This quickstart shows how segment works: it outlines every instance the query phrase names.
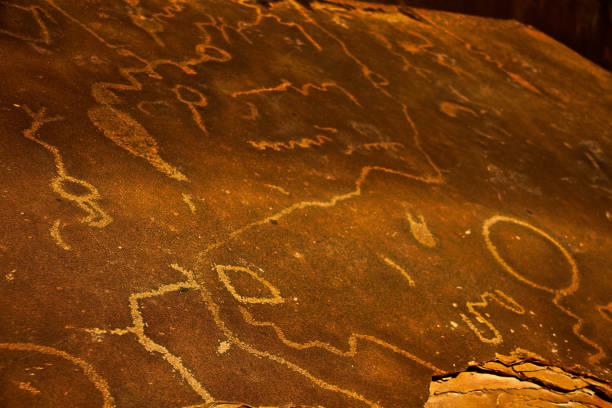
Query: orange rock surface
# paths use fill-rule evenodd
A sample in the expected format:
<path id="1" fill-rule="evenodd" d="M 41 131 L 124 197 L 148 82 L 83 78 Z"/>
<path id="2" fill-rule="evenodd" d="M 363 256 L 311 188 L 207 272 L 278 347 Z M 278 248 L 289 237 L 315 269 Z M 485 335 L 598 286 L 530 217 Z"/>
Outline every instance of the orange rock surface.
<path id="1" fill-rule="evenodd" d="M 612 172 L 612 75 L 542 34 L 519 23 L 352 1 L 125 0 L 121 1 L 11 0 L 0 3 L 0 405 L 4 407 L 183 407 L 228 406 L 419 407 L 428 400 L 431 377 L 464 370 L 472 361 L 482 362 L 520 349 L 604 383 L 612 380 Z"/>

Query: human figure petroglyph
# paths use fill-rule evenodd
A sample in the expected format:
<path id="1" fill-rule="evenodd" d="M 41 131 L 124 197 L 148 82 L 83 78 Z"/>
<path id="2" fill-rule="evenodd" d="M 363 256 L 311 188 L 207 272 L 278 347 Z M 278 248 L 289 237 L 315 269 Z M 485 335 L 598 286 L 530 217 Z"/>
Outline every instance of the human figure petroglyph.
<path id="1" fill-rule="evenodd" d="M 50 182 L 51 189 L 60 196 L 75 203 L 80 208 L 88 214 L 81 221 L 93 227 L 103 228 L 112 222 L 112 218 L 101 208 L 97 202 L 101 197 L 96 187 L 85 181 L 74 177 L 68 174 L 62 157 L 58 148 L 44 141 L 37 136 L 38 131 L 44 124 L 58 121 L 64 119 L 59 116 L 48 117 L 45 107 L 35 112 L 26 105 L 23 105 L 23 110 L 29 115 L 32 120 L 32 124 L 30 128 L 24 130 L 23 135 L 26 139 L 30 140 L 40 145 L 52 155 L 57 174 Z M 75 189 L 67 189 L 70 184 L 74 184 L 84 189 L 85 193 L 79 194 L 72 192 Z"/>

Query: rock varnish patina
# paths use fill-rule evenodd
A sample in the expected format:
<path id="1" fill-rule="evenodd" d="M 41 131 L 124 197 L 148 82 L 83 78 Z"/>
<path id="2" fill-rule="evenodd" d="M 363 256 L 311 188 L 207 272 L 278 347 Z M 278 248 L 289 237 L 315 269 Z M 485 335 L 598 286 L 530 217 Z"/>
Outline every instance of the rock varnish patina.
<path id="1" fill-rule="evenodd" d="M 602 390 L 611 379 L 612 273 L 612 75 L 537 31 L 520 23 L 350 1 L 127 0 L 123 1 L 9 0 L 0 3 L 0 403 L 5 407 L 420 407 L 435 393 L 486 392 L 479 382 L 492 368 L 493 359 L 523 350 L 543 362 L 577 380 L 591 378 Z M 538 401 L 560 388 L 510 365 L 501 386 L 529 383 L 529 392 L 517 396 Z M 606 407 L 610 395 L 582 385 Z M 490 364 L 479 371 L 469 370 L 476 364 Z"/>

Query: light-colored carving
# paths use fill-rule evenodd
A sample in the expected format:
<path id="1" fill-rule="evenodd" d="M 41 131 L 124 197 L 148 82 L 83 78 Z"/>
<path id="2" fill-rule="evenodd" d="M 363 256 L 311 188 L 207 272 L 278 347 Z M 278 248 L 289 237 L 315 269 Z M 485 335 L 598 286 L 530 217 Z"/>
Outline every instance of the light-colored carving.
<path id="1" fill-rule="evenodd" d="M 456 118 L 459 112 L 465 112 L 470 114 L 478 118 L 478 114 L 473 110 L 465 106 L 450 102 L 442 102 L 440 105 L 440 111 L 449 117 Z"/>
<path id="2" fill-rule="evenodd" d="M 207 106 L 207 100 L 201 92 L 194 88 L 184 85 L 180 84 L 175 86 L 172 90 L 179 101 L 187 106 L 191 112 L 194 121 L 200 129 L 205 135 L 208 135 L 208 132 L 204 124 L 203 124 L 201 116 L 197 108 L 202 108 Z M 187 99 L 183 93 L 188 92 L 195 95 L 196 99 Z"/>
<path id="3" fill-rule="evenodd" d="M 429 229 L 425 220 L 423 216 L 421 215 L 418 216 L 418 220 L 413 217 L 407 207 L 406 210 L 406 217 L 410 225 L 410 229 L 411 233 L 417 242 L 426 247 L 431 248 L 435 247 L 437 245 L 437 241 Z"/>
<path id="4" fill-rule="evenodd" d="M 15 38 L 36 43 L 50 44 L 50 34 L 47 26 L 42 16 L 52 21 L 55 21 L 51 15 L 42 7 L 34 5 L 26 6 L 10 3 L 3 3 L 3 7 L 7 7 L 14 8 L 25 11 L 31 14 L 39 27 L 40 33 L 40 37 L 32 37 L 8 30 L 4 28 L 0 28 L 0 33 L 8 35 Z"/>
<path id="5" fill-rule="evenodd" d="M 105 379 L 96 372 L 93 366 L 85 361 L 66 352 L 52 347 L 39 345 L 31 343 L 0 343 L 0 349 L 12 351 L 33 352 L 62 358 L 69 361 L 80 368 L 83 373 L 102 395 L 103 401 L 103 408 L 115 408 L 115 401 L 110 392 L 109 386 Z"/>
<path id="6" fill-rule="evenodd" d="M 466 306 L 477 322 L 485 325 L 493 333 L 493 337 L 487 337 L 486 334 L 475 325 L 468 316 L 462 313 L 460 315 L 463 320 L 482 342 L 494 344 L 499 344 L 503 342 L 503 338 L 498 329 L 477 310 L 488 306 L 490 301 L 495 302 L 506 309 L 521 315 L 525 313 L 525 309 L 512 298 L 500 290 L 494 290 L 494 293 L 488 292 L 484 292 L 480 297 L 481 301 L 470 302 L 466 302 Z"/>
<path id="7" fill-rule="evenodd" d="M 392 260 L 389 258 L 385 256 L 381 256 L 381 258 L 385 263 L 401 273 L 401 275 L 405 278 L 406 278 L 409 283 L 409 285 L 413 287 L 416 286 L 414 281 L 410 275 L 408 274 L 406 270 L 398 265 Z"/>
<path id="8" fill-rule="evenodd" d="M 197 209 L 194 203 L 193 204 L 193 199 L 191 195 L 189 194 L 183 193 L 182 196 L 183 200 L 188 207 L 191 213 L 194 214 L 196 213 Z"/>
<path id="9" fill-rule="evenodd" d="M 606 320 L 610 322 L 612 322 L 612 302 L 611 302 L 606 305 L 601 305 L 597 306 L 597 309 L 601 316 Z"/>
<path id="10" fill-rule="evenodd" d="M 581 329 L 585 321 L 569 309 L 560 303 L 563 298 L 577 291 L 580 283 L 578 266 L 569 252 L 554 238 L 543 230 L 532 225 L 524 221 L 511 217 L 497 215 L 486 220 L 483 225 L 483 234 L 487 248 L 494 258 L 504 270 L 520 281 L 534 288 L 539 289 L 554 295 L 553 304 L 568 316 L 576 320 L 572 328 L 573 333 L 581 340 L 597 350 L 597 352 L 590 355 L 588 359 L 591 363 L 596 364 L 607 355 L 607 354 L 601 346 L 581 333 Z M 491 227 L 500 222 L 510 223 L 521 226 L 530 230 L 541 236 L 558 248 L 570 266 L 571 272 L 571 279 L 570 283 L 567 287 L 559 289 L 555 289 L 532 281 L 524 276 L 507 263 L 499 253 L 496 247 L 490 239 L 490 233 Z"/>
<path id="11" fill-rule="evenodd" d="M 103 132 L 105 136 L 111 140 L 120 147 L 134 155 L 143 158 L 159 171 L 165 174 L 169 177 L 181 181 L 187 181 L 187 177 L 177 169 L 160 157 L 156 139 L 152 137 L 142 125 L 126 113 L 113 108 L 106 104 L 92 108 L 88 112 L 89 118 L 95 126 Z"/>
<path id="12" fill-rule="evenodd" d="M 242 303 L 253 304 L 279 304 L 284 302 L 284 300 L 280 295 L 279 290 L 273 286 L 273 285 L 251 269 L 246 267 L 226 265 L 216 265 L 215 269 L 217 272 L 219 279 L 236 300 Z M 227 273 L 228 271 L 232 271 L 241 273 L 245 273 L 257 281 L 269 290 L 271 297 L 253 297 L 243 296 L 238 293 L 232 283 Z"/>
<path id="13" fill-rule="evenodd" d="M 360 104 L 354 96 L 344 88 L 338 85 L 337 83 L 330 81 L 319 84 L 315 84 L 309 83 L 305 84 L 300 87 L 295 86 L 292 82 L 285 79 L 283 79 L 279 85 L 271 87 L 266 87 L 258 88 L 242 91 L 237 91 L 232 93 L 232 97 L 234 98 L 251 95 L 278 92 L 286 92 L 291 89 L 304 96 L 309 95 L 311 89 L 317 90 L 323 92 L 327 92 L 331 88 L 335 88 L 339 90 L 352 102 L 358 106 L 362 106 Z"/>
<path id="14" fill-rule="evenodd" d="M 199 253 L 196 262 L 196 267 L 200 267 L 205 256 L 209 252 L 223 245 L 232 239 L 257 226 L 266 224 L 272 221 L 277 221 L 286 216 L 298 210 L 312 207 L 325 208 L 333 207 L 338 203 L 361 196 L 362 192 L 362 186 L 370 174 L 374 172 L 379 172 L 399 176 L 428 184 L 436 185 L 443 184 L 445 181 L 441 171 L 421 146 L 418 131 L 407 112 L 406 106 L 403 106 L 403 112 L 408 123 L 413 132 L 414 143 L 417 148 L 423 155 L 435 174 L 432 176 L 422 176 L 379 166 L 367 166 L 363 167 L 359 176 L 355 182 L 355 189 L 349 192 L 336 195 L 325 201 L 306 201 L 295 203 L 267 217 L 247 224 L 233 231 L 224 239 L 211 244 L 205 249 Z"/>
<path id="15" fill-rule="evenodd" d="M 283 330 L 274 323 L 270 322 L 262 322 L 256 321 L 246 308 L 240 306 L 239 308 L 246 322 L 257 327 L 268 327 L 272 328 L 281 342 L 287 346 L 298 350 L 302 350 L 312 348 L 319 348 L 342 357 L 355 357 L 358 352 L 358 341 L 367 341 L 378 345 L 402 356 L 420 365 L 429 369 L 434 373 L 441 373 L 442 371 L 433 364 L 418 357 L 396 346 L 378 338 L 370 335 L 354 333 L 349 336 L 347 341 L 349 347 L 347 351 L 343 351 L 328 343 L 317 340 L 301 343 L 288 339 Z"/>
<path id="16" fill-rule="evenodd" d="M 60 233 L 61 222 L 58 218 L 52 225 L 50 229 L 50 234 L 53 239 L 58 246 L 65 250 L 69 250 L 71 249 L 70 245 L 66 244 L 63 240 Z"/>
<path id="17" fill-rule="evenodd" d="M 161 286 L 156 289 L 144 292 L 134 293 L 129 297 L 129 306 L 132 319 L 132 326 L 122 329 L 113 329 L 109 330 L 97 328 L 85 329 L 98 337 L 103 334 L 124 335 L 130 333 L 136 335 L 139 342 L 147 351 L 159 353 L 179 374 L 188 385 L 204 400 L 205 404 L 213 404 L 217 402 L 183 363 L 180 357 L 176 356 L 163 346 L 155 342 L 144 333 L 145 323 L 139 305 L 140 300 L 151 298 L 184 289 L 198 289 L 216 325 L 228 342 L 248 353 L 258 357 L 267 359 L 283 366 L 303 376 L 316 385 L 327 390 L 340 393 L 354 400 L 359 401 L 372 408 L 382 408 L 378 404 L 353 391 L 342 388 L 320 379 L 301 367 L 277 355 L 265 351 L 261 351 L 237 338 L 221 318 L 219 307 L 208 290 L 204 286 L 197 283 L 192 272 L 174 264 L 170 266 L 183 274 L 186 280 Z"/>
<path id="18" fill-rule="evenodd" d="M 288 150 L 292 150 L 298 148 L 309 148 L 312 146 L 320 146 L 326 142 L 332 142 L 333 140 L 327 136 L 321 135 L 316 135 L 314 139 L 308 138 L 303 138 L 298 140 L 280 141 L 276 142 L 268 141 L 254 141 L 250 140 L 246 142 L 258 150 L 263 150 L 270 149 L 275 151 Z"/>
<path id="19" fill-rule="evenodd" d="M 170 266 L 185 276 L 186 280 L 161 286 L 156 289 L 149 291 L 134 293 L 129 296 L 129 303 L 130 313 L 132 320 L 132 325 L 126 328 L 109 330 L 97 328 L 85 329 L 88 332 L 97 337 L 104 334 L 121 335 L 134 334 L 139 342 L 148 352 L 160 354 L 164 360 L 168 362 L 187 384 L 207 403 L 211 403 L 215 400 L 183 363 L 181 358 L 171 353 L 166 347 L 154 342 L 151 338 L 146 335 L 145 330 L 146 324 L 141 313 L 139 302 L 145 299 L 161 296 L 165 294 L 187 289 L 198 289 L 199 285 L 195 281 L 192 272 L 174 264 Z"/>
<path id="20" fill-rule="evenodd" d="M 18 388 L 22 390 L 30 393 L 34 395 L 40 394 L 41 392 L 40 390 L 33 386 L 31 382 L 13 381 L 17 386 Z"/>
<path id="21" fill-rule="evenodd" d="M 113 220 L 106 212 L 101 209 L 97 202 L 101 198 L 98 191 L 94 186 L 87 182 L 68 175 L 61 155 L 58 148 L 45 142 L 37 137 L 37 132 L 44 124 L 61 120 L 60 116 L 50 117 L 46 116 L 46 109 L 42 108 L 36 112 L 32 111 L 28 106 L 24 105 L 23 109 L 32 119 L 32 125 L 23 131 L 23 136 L 27 139 L 37 143 L 52 154 L 57 173 L 57 177 L 53 178 L 50 183 L 52 190 L 62 197 L 73 202 L 88 214 L 82 220 L 82 222 L 94 227 L 103 228 Z M 66 186 L 72 183 L 78 185 L 88 191 L 83 194 L 76 194 L 66 191 Z"/>
<path id="22" fill-rule="evenodd" d="M 291 195 L 288 191 L 281 187 L 276 185 L 269 184 L 265 184 L 263 185 L 271 189 L 278 191 L 283 194 L 288 196 Z"/>

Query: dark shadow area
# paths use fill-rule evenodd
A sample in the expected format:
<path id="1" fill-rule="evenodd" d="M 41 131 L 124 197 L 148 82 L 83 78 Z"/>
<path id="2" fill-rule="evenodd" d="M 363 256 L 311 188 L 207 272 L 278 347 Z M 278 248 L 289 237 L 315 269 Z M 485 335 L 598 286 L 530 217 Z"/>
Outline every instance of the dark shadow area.
<path id="1" fill-rule="evenodd" d="M 612 69 L 612 0 L 511 0 L 501 1 L 479 0 L 377 0 L 377 2 L 461 13 L 495 18 L 512 19 L 531 25 L 566 45 L 587 58 L 611 71 Z"/>

